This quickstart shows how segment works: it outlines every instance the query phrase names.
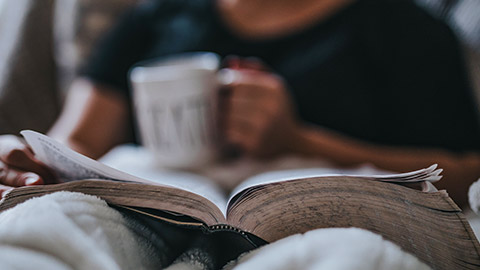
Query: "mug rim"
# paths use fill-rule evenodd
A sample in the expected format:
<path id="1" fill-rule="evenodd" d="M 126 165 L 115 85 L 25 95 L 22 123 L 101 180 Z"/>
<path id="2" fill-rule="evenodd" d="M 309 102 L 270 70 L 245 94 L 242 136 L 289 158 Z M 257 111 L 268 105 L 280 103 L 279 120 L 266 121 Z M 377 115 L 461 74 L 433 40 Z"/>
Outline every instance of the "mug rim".
<path id="1" fill-rule="evenodd" d="M 177 80 L 182 77 L 191 77 L 192 73 L 205 72 L 215 72 L 219 69 L 220 63 L 220 55 L 210 52 L 194 52 L 192 53 L 184 53 L 171 55 L 167 57 L 156 58 L 140 62 L 136 64 L 130 69 L 129 74 L 130 81 L 136 83 Z"/>

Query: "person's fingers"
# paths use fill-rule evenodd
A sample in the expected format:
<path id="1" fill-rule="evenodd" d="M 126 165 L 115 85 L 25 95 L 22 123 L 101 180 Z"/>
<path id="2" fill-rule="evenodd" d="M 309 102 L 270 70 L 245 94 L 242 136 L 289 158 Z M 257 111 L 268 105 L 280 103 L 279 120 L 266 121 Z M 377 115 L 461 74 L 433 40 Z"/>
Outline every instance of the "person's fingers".
<path id="1" fill-rule="evenodd" d="M 275 97 L 254 97 L 248 94 L 248 89 L 244 87 L 237 87 L 239 88 L 234 90 L 226 102 L 227 103 L 226 110 L 223 112 L 226 114 L 227 128 L 230 123 L 240 123 L 244 122 L 244 125 L 249 125 L 254 131 L 261 132 L 269 128 L 269 121 L 275 117 L 281 105 L 277 102 Z"/>
<path id="2" fill-rule="evenodd" d="M 224 67 L 239 70 L 252 70 L 265 71 L 269 71 L 270 69 L 262 60 L 256 57 L 252 57 L 242 58 L 234 55 L 230 55 L 225 58 L 224 63 Z"/>
<path id="3" fill-rule="evenodd" d="M 44 179 L 46 183 L 55 183 L 57 180 L 57 178 L 50 168 L 45 165 L 34 158 L 33 155 L 25 151 L 19 149 L 15 149 L 6 154 L 1 160 L 11 167 L 20 170 L 29 171 L 39 175 Z"/>
<path id="4" fill-rule="evenodd" d="M 255 151 L 255 149 L 260 147 L 262 141 L 268 128 L 268 116 L 263 113 L 259 110 L 255 113 L 246 114 L 239 110 L 232 110 L 226 115 L 225 131 L 226 141 L 230 144 L 237 145 L 246 152 L 250 153 Z"/>
<path id="5" fill-rule="evenodd" d="M 228 109 L 227 114 L 232 114 L 236 116 L 249 119 L 250 118 L 256 118 L 268 112 L 264 108 L 259 101 L 240 98 L 234 97 L 232 96 L 228 101 Z"/>
<path id="6" fill-rule="evenodd" d="M 226 128 L 234 128 L 237 130 L 256 136 L 259 134 L 263 133 L 264 130 L 268 128 L 269 123 L 268 115 L 260 109 L 256 109 L 256 112 L 240 108 L 235 110 L 232 107 L 232 111 L 227 114 L 226 123 Z"/>
<path id="7" fill-rule="evenodd" d="M 234 79 L 237 81 L 230 84 L 225 91 L 229 95 L 222 95 L 221 98 L 219 107 L 223 113 L 219 115 L 224 118 L 224 114 L 233 113 L 246 118 L 254 118 L 264 114 L 270 115 L 274 114 L 280 102 L 278 102 L 279 98 L 276 92 L 271 90 L 266 86 L 256 83 L 260 80 L 248 79 L 245 80 L 241 79 Z"/>
<path id="8" fill-rule="evenodd" d="M 230 69 L 222 69 L 219 77 L 224 86 L 224 91 L 228 93 L 221 96 L 222 106 L 222 125 L 226 142 L 232 144 L 237 145 L 242 149 L 244 153 L 255 156 L 267 156 L 276 152 L 279 152 L 285 142 L 280 139 L 284 136 L 282 126 L 283 120 L 287 125 L 293 117 L 292 109 L 285 83 L 278 75 L 272 73 L 259 70 L 245 69 Z"/>
<path id="9" fill-rule="evenodd" d="M 239 67 L 240 63 L 240 57 L 236 55 L 229 55 L 225 57 L 222 64 L 222 67 L 236 69 Z"/>
<path id="10" fill-rule="evenodd" d="M 2 140 L 0 144 L 0 160 L 10 167 L 19 170 L 32 172 L 40 176 L 44 179 L 46 183 L 57 183 L 57 178 L 53 171 L 35 158 L 33 152 L 16 137 L 6 135 L 8 136 L 2 136 Z"/>
<path id="11" fill-rule="evenodd" d="M 219 76 L 221 84 L 223 85 L 222 90 L 227 92 L 242 91 L 247 96 L 254 98 L 277 95 L 284 92 L 284 81 L 277 75 L 272 73 L 253 70 L 248 70 L 244 71 L 225 68 L 219 71 Z"/>
<path id="12" fill-rule="evenodd" d="M 239 86 L 232 90 L 231 94 L 225 101 L 227 109 L 236 113 L 244 115 L 248 117 L 269 116 L 274 116 L 277 112 L 283 108 L 280 107 L 284 105 L 283 97 L 271 94 L 265 93 L 252 94 L 248 93 L 251 90 L 247 87 Z M 260 88 L 257 92 L 261 92 Z"/>
<path id="13" fill-rule="evenodd" d="M 237 133 L 247 134 L 250 136 L 254 136 L 256 137 L 258 126 L 255 122 L 247 118 L 230 114 L 227 119 L 226 128 L 227 131 L 232 130 L 236 132 Z"/>
<path id="14" fill-rule="evenodd" d="M 242 58 L 241 64 L 240 67 L 244 69 L 251 69 L 259 71 L 263 71 L 267 72 L 271 70 L 265 62 L 264 62 L 260 59 L 256 57 L 249 57 L 245 58 Z"/>
<path id="15" fill-rule="evenodd" d="M 9 167 L 2 163 L 0 163 L 0 183 L 7 186 L 13 187 L 17 187 L 29 185 L 40 185 L 44 183 L 43 179 L 38 175 L 34 173 L 30 172 L 26 172 L 14 169 Z"/>
<path id="16" fill-rule="evenodd" d="M 257 146 L 257 140 L 253 137 L 251 133 L 241 132 L 237 129 L 231 128 L 226 131 L 226 137 L 227 135 L 229 145 L 231 145 L 239 149 L 241 149 L 242 152 L 249 153 L 253 152 L 256 148 Z"/>

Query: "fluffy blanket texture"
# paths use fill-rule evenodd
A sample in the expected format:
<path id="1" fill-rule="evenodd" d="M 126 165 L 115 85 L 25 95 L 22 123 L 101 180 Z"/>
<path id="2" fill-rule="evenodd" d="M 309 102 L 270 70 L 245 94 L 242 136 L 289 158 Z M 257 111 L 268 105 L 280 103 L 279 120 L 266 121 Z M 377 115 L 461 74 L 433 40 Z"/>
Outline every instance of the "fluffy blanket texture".
<path id="1" fill-rule="evenodd" d="M 103 201 L 95 197 L 77 193 L 61 192 L 30 200 L 0 214 L 0 261 L 3 269 L 159 269 L 167 265 L 164 250 L 168 249 L 164 240 L 141 224 L 111 208 Z M 236 261 L 230 263 L 224 268 L 237 270 L 248 269 L 430 269 L 414 257 L 402 251 L 399 247 L 385 240 L 380 236 L 364 230 L 353 228 L 315 230 L 304 234 L 292 236 L 243 255 Z M 181 255 L 168 269 L 172 270 L 183 269 L 208 269 L 208 265 L 200 252 Z"/>
<path id="2" fill-rule="evenodd" d="M 468 194 L 469 202 L 471 208 L 475 213 L 479 214 L 480 212 L 480 179 L 479 179 L 470 186 Z"/>
<path id="3" fill-rule="evenodd" d="M 61 192 L 30 200 L 0 214 L 0 260 L 2 264 L 2 269 L 122 269 L 152 269 L 157 267 L 159 257 L 155 253 L 155 248 L 150 243 L 148 236 L 149 231 L 138 228 L 118 212 L 109 207 L 105 202 L 95 197 L 76 193 Z"/>

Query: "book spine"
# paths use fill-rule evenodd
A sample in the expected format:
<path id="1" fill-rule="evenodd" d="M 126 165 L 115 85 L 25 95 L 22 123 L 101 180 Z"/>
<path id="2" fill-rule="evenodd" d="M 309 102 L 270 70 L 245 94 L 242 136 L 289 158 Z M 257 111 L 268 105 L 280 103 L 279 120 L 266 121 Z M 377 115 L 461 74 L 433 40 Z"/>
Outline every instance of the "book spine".
<path id="1" fill-rule="evenodd" d="M 253 247 L 259 247 L 269 243 L 268 242 L 261 238 L 251 233 L 242 230 L 233 226 L 226 224 L 215 224 L 217 225 L 207 226 L 204 227 L 205 233 L 210 234 L 214 234 L 219 233 L 224 235 L 236 235 L 244 239 Z"/>
<path id="2" fill-rule="evenodd" d="M 218 224 L 216 225 L 208 226 L 208 229 L 211 231 L 232 231 L 236 233 L 238 233 L 244 236 L 247 236 L 247 234 L 246 232 L 242 230 L 237 228 L 230 225 L 224 224 Z"/>

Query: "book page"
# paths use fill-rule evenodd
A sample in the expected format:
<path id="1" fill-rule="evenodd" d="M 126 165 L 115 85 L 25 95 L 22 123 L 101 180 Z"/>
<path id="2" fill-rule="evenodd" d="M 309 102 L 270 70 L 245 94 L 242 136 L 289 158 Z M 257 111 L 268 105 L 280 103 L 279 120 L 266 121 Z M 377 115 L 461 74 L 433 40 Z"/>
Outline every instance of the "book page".
<path id="1" fill-rule="evenodd" d="M 99 160 L 101 162 L 108 166 L 138 177 L 157 183 L 177 187 L 195 193 L 207 198 L 215 204 L 224 212 L 226 211 L 227 195 L 216 183 L 209 178 L 192 172 L 176 170 L 170 170 L 156 166 L 153 156 L 143 147 L 131 144 L 117 146 Z"/>
<path id="2" fill-rule="evenodd" d="M 229 206 L 232 200 L 240 193 L 254 187 L 262 186 L 268 184 L 305 178 L 322 177 L 342 176 L 353 177 L 376 180 L 385 182 L 400 183 L 414 183 L 426 181 L 431 182 L 439 181 L 442 177 L 441 175 L 442 169 L 437 169 L 437 163 L 427 168 L 405 173 L 393 173 L 369 169 L 349 169 L 351 170 L 334 168 L 316 168 L 292 170 L 287 170 L 263 173 L 248 179 L 243 182 L 232 191 L 228 204 Z"/>
<path id="3" fill-rule="evenodd" d="M 109 167 L 99 162 L 74 151 L 58 142 L 42 134 L 32 131 L 22 131 L 21 133 L 34 152 L 37 159 L 44 163 L 55 171 L 62 182 L 66 182 L 83 179 L 98 179 L 124 181 L 134 181 L 149 184 L 153 184 L 152 182 L 136 177 Z"/>
<path id="4" fill-rule="evenodd" d="M 228 216 L 229 224 L 256 235 L 270 243 L 289 236 L 322 228 L 344 228 L 353 227 L 365 229 L 381 235 L 386 239 L 395 243 L 404 250 L 416 255 L 420 259 L 430 264 L 433 269 L 477 269 L 480 264 L 480 245 L 467 222 L 462 215 L 461 210 L 444 192 L 426 193 L 399 185 L 355 177 L 341 177 L 320 177 L 312 181 L 293 180 L 251 189 L 244 201 L 232 208 Z"/>
<path id="5" fill-rule="evenodd" d="M 21 133 L 34 152 L 37 158 L 55 171 L 62 182 L 87 179 L 97 179 L 121 181 L 131 181 L 145 184 L 169 186 L 182 189 L 199 195 L 212 202 L 225 214 L 226 210 L 226 199 L 224 194 L 210 182 L 199 176 L 196 177 L 187 173 L 159 172 L 154 174 L 152 170 L 148 171 L 144 171 L 140 177 L 118 170 L 83 155 L 42 134 L 32 131 L 22 131 Z M 140 170 L 135 170 L 136 174 L 139 175 Z M 147 179 L 142 177 L 147 175 Z"/>

